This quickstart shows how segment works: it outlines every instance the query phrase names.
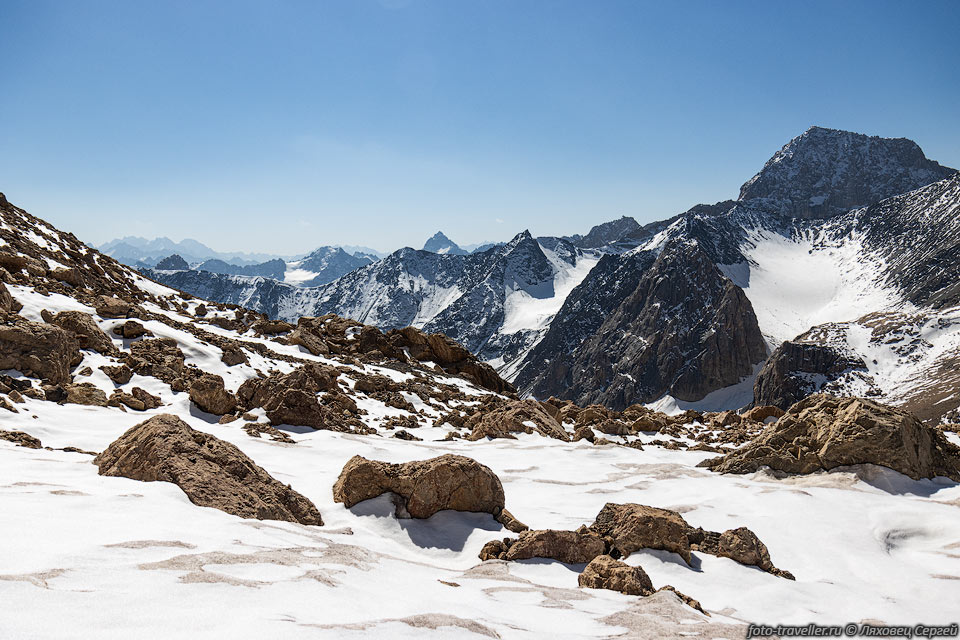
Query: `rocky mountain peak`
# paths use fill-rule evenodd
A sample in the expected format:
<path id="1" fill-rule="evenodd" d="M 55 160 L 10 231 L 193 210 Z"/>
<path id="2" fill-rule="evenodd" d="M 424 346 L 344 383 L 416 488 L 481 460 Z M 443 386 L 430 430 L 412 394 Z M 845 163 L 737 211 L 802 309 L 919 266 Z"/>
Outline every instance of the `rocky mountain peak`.
<path id="1" fill-rule="evenodd" d="M 464 255 L 469 254 L 446 236 L 442 231 L 439 231 L 427 240 L 423 247 L 423 250 L 441 254 Z"/>
<path id="2" fill-rule="evenodd" d="M 814 126 L 789 142 L 766 163 L 762 170 L 741 187 L 739 200 L 759 205 L 769 211 L 789 217 L 806 218 L 827 218 L 854 208 L 866 206 L 895 195 L 916 189 L 949 176 L 956 171 L 927 158 L 916 143 L 905 138 L 885 138 Z"/>
<path id="3" fill-rule="evenodd" d="M 155 268 L 159 270 L 182 270 L 189 269 L 189 266 L 185 259 L 178 254 L 174 254 L 167 257 L 158 262 Z"/>
<path id="4" fill-rule="evenodd" d="M 640 228 L 639 224 L 634 218 L 627 216 L 622 216 L 621 218 L 593 226 L 588 233 L 581 238 L 575 240 L 575 244 L 579 247 L 584 248 L 596 248 L 606 246 L 619 240 Z"/>

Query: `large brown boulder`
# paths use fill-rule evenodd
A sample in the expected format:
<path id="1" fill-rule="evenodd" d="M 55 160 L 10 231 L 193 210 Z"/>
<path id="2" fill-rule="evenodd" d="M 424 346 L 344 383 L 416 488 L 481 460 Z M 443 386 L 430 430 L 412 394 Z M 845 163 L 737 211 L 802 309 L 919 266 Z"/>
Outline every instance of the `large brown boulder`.
<path id="1" fill-rule="evenodd" d="M 584 569 L 579 576 L 578 580 L 579 586 L 586 588 L 606 589 L 616 591 L 627 595 L 642 596 L 647 596 L 652 594 L 656 591 L 649 577 L 641 567 L 632 567 L 607 555 L 597 555 Z"/>
<path id="2" fill-rule="evenodd" d="M 0 325 L 0 369 L 15 369 L 26 375 L 40 378 L 56 385 L 70 382 L 70 367 L 81 359 L 78 342 L 74 336 L 61 328 L 44 323 L 36 323 L 17 316 L 8 316 Z"/>
<path id="3" fill-rule="evenodd" d="M 142 481 L 165 481 L 177 484 L 194 504 L 216 508 L 236 516 L 266 520 L 280 520 L 312 525 L 323 525 L 321 515 L 313 503 L 289 487 L 276 480 L 233 445 L 208 434 L 194 430 L 174 415 L 162 414 L 134 426 L 94 459 L 101 475 L 120 476 Z"/>
<path id="4" fill-rule="evenodd" d="M 133 305 L 116 297 L 102 295 L 97 298 L 95 306 L 96 313 L 102 317 L 107 318 L 126 318 L 133 309 Z"/>
<path id="5" fill-rule="evenodd" d="M 115 355 L 118 351 L 108 336 L 98 326 L 91 315 L 80 311 L 63 311 L 55 315 L 50 323 L 74 334 L 79 344 L 80 348 L 93 350 L 105 355 Z"/>
<path id="6" fill-rule="evenodd" d="M 238 405 L 236 396 L 225 390 L 222 377 L 214 374 L 205 373 L 192 381 L 189 391 L 189 396 L 192 402 L 203 411 L 217 415 L 222 415 L 234 412 Z"/>
<path id="7" fill-rule="evenodd" d="M 499 519 L 504 511 L 504 492 L 499 479 L 491 469 L 467 457 L 447 454 L 433 459 L 394 464 L 354 456 L 347 462 L 333 487 L 334 500 L 349 508 L 361 502 L 390 492 L 400 497 L 404 503 L 398 507 L 398 513 L 405 513 L 414 518 L 428 518 L 440 510 L 449 510 L 489 513 Z"/>
<path id="8" fill-rule="evenodd" d="M 569 436 L 560 423 L 544 410 L 540 403 L 533 400 L 513 400 L 493 410 L 474 414 L 468 423 L 473 429 L 467 440 L 479 440 L 483 438 L 515 438 L 514 433 L 531 433 L 536 432 L 542 435 L 565 441 L 569 440 Z"/>
<path id="9" fill-rule="evenodd" d="M 604 540 L 584 526 L 575 531 L 561 530 L 535 530 L 523 532 L 508 548 L 503 559 L 508 560 L 518 560 L 534 558 L 549 558 L 571 564 L 585 563 L 606 552 Z"/>
<path id="10" fill-rule="evenodd" d="M 776 422 L 767 426 L 756 439 L 741 448 L 722 457 L 704 461 L 701 465 L 723 473 L 750 473 L 766 466 L 779 471 L 804 474 L 846 465 L 869 463 L 888 467 L 915 479 L 944 476 L 960 482 L 960 448 L 947 441 L 941 432 L 925 425 L 907 412 L 862 398 L 840 398 L 818 393 L 796 403 Z"/>
<path id="11" fill-rule="evenodd" d="M 644 548 L 664 550 L 677 553 L 689 564 L 691 560 L 691 547 L 688 533 L 693 529 L 676 511 L 636 504 L 623 504 L 607 503 L 597 516 L 590 528 L 600 535 L 611 539 L 613 548 L 622 556 L 627 556 L 636 551 Z"/>
<path id="12" fill-rule="evenodd" d="M 69 384 L 64 386 L 67 393 L 64 403 L 75 404 L 93 406 L 107 406 L 108 400 L 106 393 L 88 382 L 81 384 Z"/>
<path id="13" fill-rule="evenodd" d="M 750 529 L 742 527 L 719 533 L 706 531 L 699 529 L 690 535 L 694 550 L 720 557 L 730 558 L 741 564 L 755 566 L 769 573 L 790 579 L 795 579 L 791 573 L 776 568 L 772 563 L 768 549 Z"/>

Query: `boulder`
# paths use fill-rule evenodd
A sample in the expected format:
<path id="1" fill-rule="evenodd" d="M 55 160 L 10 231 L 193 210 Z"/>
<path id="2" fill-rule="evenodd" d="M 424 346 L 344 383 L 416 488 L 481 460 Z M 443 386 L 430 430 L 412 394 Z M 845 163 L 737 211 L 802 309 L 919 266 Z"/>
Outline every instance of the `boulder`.
<path id="1" fill-rule="evenodd" d="M 323 525 L 321 515 L 313 503 L 290 487 L 276 480 L 233 445 L 206 433 L 194 430 L 174 415 L 161 414 L 134 426 L 94 459 L 101 476 L 120 476 L 142 481 L 165 481 L 177 484 L 194 504 L 216 508 L 239 517 L 265 520 L 281 520 L 310 525 Z"/>
<path id="2" fill-rule="evenodd" d="M 133 305 L 116 297 L 102 295 L 97 298 L 95 306 L 96 313 L 102 317 L 107 318 L 126 318 L 133 308 Z"/>
<path id="3" fill-rule="evenodd" d="M 754 440 L 739 449 L 724 456 L 704 461 L 700 464 L 722 473 L 752 473 L 765 466 L 779 471 L 804 474 L 849 465 L 868 463 L 888 467 L 915 479 L 943 476 L 960 482 L 960 448 L 946 440 L 940 431 L 927 426 L 907 412 L 862 398 L 838 398 L 823 394 L 816 394 L 796 403 L 776 422 L 767 426 Z"/>
<path id="4" fill-rule="evenodd" d="M 192 402 L 203 411 L 216 415 L 222 415 L 234 412 L 238 403 L 235 395 L 225 390 L 223 378 L 213 374 L 205 373 L 192 381 L 188 394 Z"/>
<path id="5" fill-rule="evenodd" d="M 291 324 L 281 320 L 273 320 L 263 319 L 254 323 L 250 328 L 256 333 L 262 335 L 272 335 L 289 332 L 295 327 Z"/>
<path id="6" fill-rule="evenodd" d="M 99 369 L 117 385 L 122 385 L 127 383 L 131 380 L 133 373 L 131 369 L 125 365 L 103 365 Z"/>
<path id="7" fill-rule="evenodd" d="M 134 387 L 131 391 L 132 396 L 144 404 L 145 409 L 152 409 L 157 408 L 163 404 L 160 397 L 153 395 L 139 387 Z"/>
<path id="8" fill-rule="evenodd" d="M 771 561 L 768 549 L 750 529 L 743 527 L 725 531 L 719 534 L 699 529 L 690 536 L 694 550 L 716 556 L 729 558 L 741 564 L 755 566 L 767 572 L 793 580 L 794 576 L 790 573 L 776 568 Z"/>
<path id="9" fill-rule="evenodd" d="M 118 351 L 108 336 L 98 326 L 91 315 L 80 311 L 65 311 L 55 314 L 50 323 L 74 334 L 79 344 L 80 348 L 93 350 L 105 355 L 116 355 Z"/>
<path id="10" fill-rule="evenodd" d="M 0 324 L 0 370 L 15 369 L 26 375 L 43 379 L 55 385 L 69 382 L 71 365 L 80 361 L 79 344 L 74 336 L 61 328 L 44 323 L 36 323 L 17 316 L 8 316 Z"/>
<path id="11" fill-rule="evenodd" d="M 83 383 L 81 384 L 69 384 L 65 386 L 67 394 L 64 402 L 70 404 L 75 404 L 93 406 L 107 406 L 108 399 L 106 393 L 98 388 L 89 383 Z"/>
<path id="12" fill-rule="evenodd" d="M 326 393 L 332 401 L 339 395 L 338 372 L 333 367 L 316 363 L 308 363 L 287 374 L 273 374 L 267 378 L 246 380 L 236 392 L 243 409 L 263 408 L 272 425 L 284 424 L 304 426 L 328 430 L 349 431 L 351 426 L 360 422 L 350 416 L 344 416 L 344 406 L 333 402 L 329 405 L 320 403 L 319 394 Z"/>
<path id="13" fill-rule="evenodd" d="M 135 339 L 148 334 L 152 335 L 143 325 L 136 321 L 132 320 L 129 320 L 124 323 L 113 328 L 113 333 L 125 339 Z"/>
<path id="14" fill-rule="evenodd" d="M 735 426 L 741 424 L 743 418 L 734 411 L 730 410 L 723 411 L 714 416 L 710 422 L 711 426 L 718 427 L 722 427 Z"/>
<path id="15" fill-rule="evenodd" d="M 586 588 L 606 589 L 616 591 L 627 595 L 646 596 L 653 594 L 655 590 L 651 580 L 642 568 L 630 566 L 607 555 L 596 555 L 589 563 L 580 574 L 578 580 L 579 586 Z"/>
<path id="16" fill-rule="evenodd" d="M 447 454 L 433 459 L 396 464 L 371 460 L 355 455 L 347 462 L 333 487 L 333 499 L 349 508 L 361 502 L 389 492 L 399 496 L 403 503 L 398 506 L 398 513 L 405 513 L 414 518 L 428 518 L 440 510 L 449 510 L 489 513 L 499 519 L 504 509 L 504 492 L 498 477 L 487 467 L 467 457 Z"/>
<path id="17" fill-rule="evenodd" d="M 137 341 L 130 345 L 130 353 L 127 357 L 125 362 L 132 371 L 140 375 L 154 377 L 172 386 L 176 385 L 177 390 L 187 390 L 183 384 L 183 378 L 189 375 L 185 365 L 185 357 L 173 338 L 151 338 Z"/>
<path id="18" fill-rule="evenodd" d="M 678 553 L 689 565 L 691 560 L 691 547 L 688 533 L 693 529 L 677 512 L 638 504 L 623 504 L 607 503 L 597 516 L 590 529 L 601 536 L 610 538 L 617 555 L 625 557 L 642 548 L 657 549 Z"/>
<path id="19" fill-rule="evenodd" d="M 221 361 L 230 366 L 234 366 L 248 362 L 248 359 L 243 349 L 234 345 L 228 345 L 223 348 L 222 351 Z"/>
<path id="20" fill-rule="evenodd" d="M 472 426 L 472 432 L 466 439 L 471 440 L 479 440 L 483 438 L 514 438 L 513 433 L 537 433 L 541 435 L 565 441 L 569 440 L 569 436 L 560 423 L 544 410 L 539 402 L 532 400 L 512 400 L 490 411 L 474 414 L 468 422 L 468 426 Z"/>
<path id="21" fill-rule="evenodd" d="M 503 559 L 511 561 L 534 558 L 550 558 L 564 563 L 573 564 L 585 563 L 606 552 L 604 540 L 595 533 L 584 526 L 576 531 L 560 530 L 529 530 L 522 533 L 509 547 Z"/>

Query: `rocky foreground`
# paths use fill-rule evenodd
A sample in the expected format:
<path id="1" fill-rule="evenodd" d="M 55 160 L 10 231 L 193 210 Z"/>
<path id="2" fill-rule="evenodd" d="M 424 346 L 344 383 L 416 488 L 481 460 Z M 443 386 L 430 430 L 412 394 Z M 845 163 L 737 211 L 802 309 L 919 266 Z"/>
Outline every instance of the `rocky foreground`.
<path id="1" fill-rule="evenodd" d="M 0 591 L 7 613 L 0 620 L 3 637 L 249 637 L 267 634 L 315 637 L 742 637 L 747 622 L 953 622 L 948 603 L 960 597 L 960 450 L 954 425 L 926 425 L 907 413 L 865 399 L 812 396 L 785 410 L 764 405 L 742 412 L 664 414 L 636 404 L 619 411 L 560 400 L 522 400 L 495 372 L 447 337 L 408 329 L 385 332 L 334 316 L 279 323 L 242 308 L 205 302 L 152 282 L 0 199 L 0 491 L 4 506 L 0 536 L 9 552 L 0 563 Z"/>

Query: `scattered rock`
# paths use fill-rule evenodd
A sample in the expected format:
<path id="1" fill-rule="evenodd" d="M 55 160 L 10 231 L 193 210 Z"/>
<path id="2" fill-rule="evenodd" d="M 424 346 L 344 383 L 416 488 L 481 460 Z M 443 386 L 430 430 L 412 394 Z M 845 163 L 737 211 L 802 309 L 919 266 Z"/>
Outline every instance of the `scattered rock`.
<path id="1" fill-rule="evenodd" d="M 590 529 L 602 536 L 611 538 L 612 548 L 616 550 L 617 555 L 625 557 L 638 550 L 644 548 L 664 550 L 677 553 L 690 565 L 691 559 L 691 547 L 687 533 L 693 529 L 677 512 L 638 504 L 623 504 L 607 503 L 597 516 Z"/>
<path id="2" fill-rule="evenodd" d="M 582 527 L 576 531 L 558 530 L 529 530 L 522 533 L 508 548 L 503 558 L 510 561 L 534 558 L 549 558 L 570 564 L 586 563 L 606 552 L 604 540 L 599 536 L 585 527 Z"/>
<path id="3" fill-rule="evenodd" d="M 20 302 L 15 299 L 6 287 L 3 282 L 0 282 L 0 311 L 7 313 L 18 313 L 22 310 L 23 306 Z"/>
<path id="4" fill-rule="evenodd" d="M 700 529 L 690 535 L 693 549 L 708 554 L 732 559 L 741 564 L 755 566 L 765 571 L 792 580 L 796 579 L 791 573 L 776 568 L 771 561 L 768 549 L 750 529 L 743 527 L 728 530 L 720 534 L 713 532 L 707 532 Z"/>
<path id="5" fill-rule="evenodd" d="M 248 359 L 243 349 L 240 348 L 234 345 L 230 345 L 222 349 L 221 361 L 230 366 L 235 366 L 241 364 L 247 363 Z"/>
<path id="6" fill-rule="evenodd" d="M 765 466 L 779 471 L 804 474 L 846 465 L 869 463 L 888 467 L 915 479 L 944 476 L 960 482 L 960 448 L 947 441 L 941 432 L 925 425 L 907 412 L 861 398 L 838 398 L 818 393 L 796 403 L 777 422 L 767 426 L 757 438 L 740 449 L 725 456 L 704 461 L 701 465 L 723 473 L 751 473 Z"/>
<path id="7" fill-rule="evenodd" d="M 413 435 L 404 429 L 401 429 L 394 432 L 393 437 L 397 439 L 405 440 L 410 441 L 422 441 L 422 438 L 417 437 Z"/>
<path id="8" fill-rule="evenodd" d="M 116 297 L 102 295 L 97 298 L 95 308 L 97 314 L 105 318 L 126 318 L 133 309 L 133 305 Z"/>
<path id="9" fill-rule="evenodd" d="M 751 408 L 742 415 L 743 419 L 759 422 L 765 422 L 769 418 L 779 419 L 786 412 L 777 406 L 769 405 L 764 405 Z"/>
<path id="10" fill-rule="evenodd" d="M 163 404 L 160 397 L 153 395 L 139 387 L 134 387 L 131 391 L 132 396 L 144 404 L 145 409 L 152 409 L 157 408 Z"/>
<path id="11" fill-rule="evenodd" d="M 134 426 L 94 459 L 101 475 L 120 476 L 143 481 L 168 481 L 178 485 L 194 504 L 216 508 L 236 516 L 266 520 L 281 520 L 310 525 L 323 525 L 321 515 L 312 502 L 288 486 L 281 484 L 234 446 L 211 435 L 194 430 L 176 416 L 161 414 Z"/>
<path id="12" fill-rule="evenodd" d="M 106 393 L 98 388 L 89 383 L 81 383 L 79 384 L 70 384 L 65 386 L 67 394 L 64 402 L 70 404 L 74 404 L 94 406 L 107 406 L 108 399 Z"/>

